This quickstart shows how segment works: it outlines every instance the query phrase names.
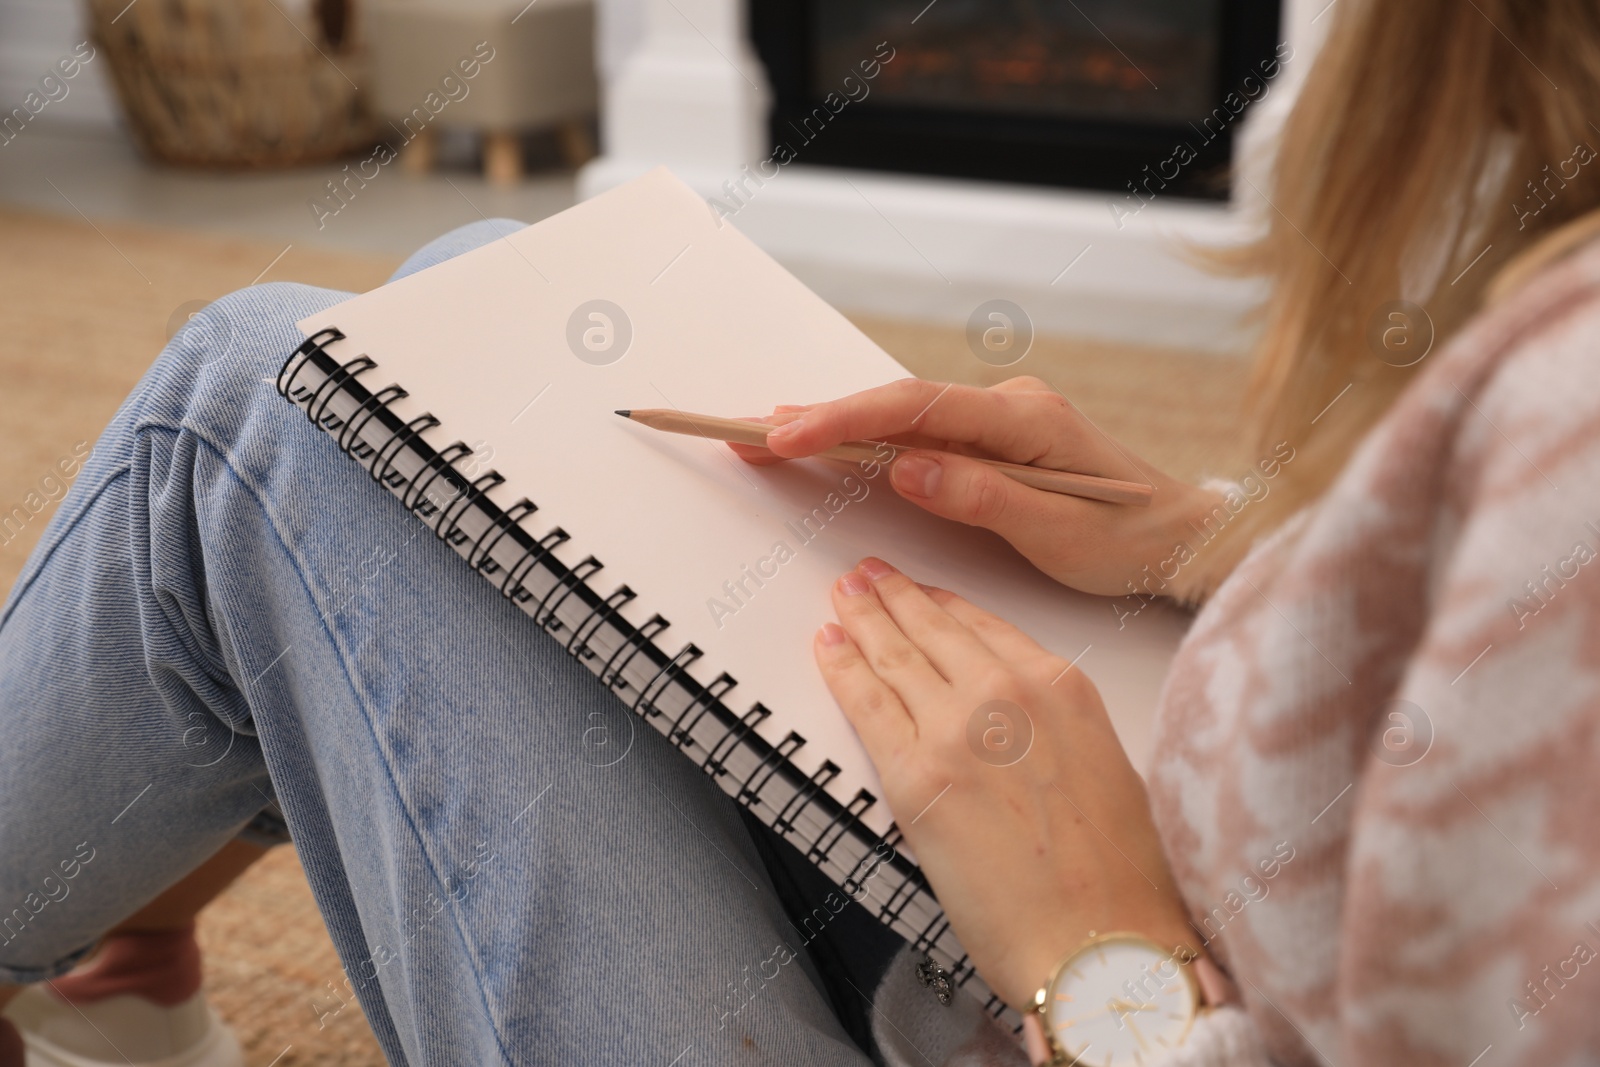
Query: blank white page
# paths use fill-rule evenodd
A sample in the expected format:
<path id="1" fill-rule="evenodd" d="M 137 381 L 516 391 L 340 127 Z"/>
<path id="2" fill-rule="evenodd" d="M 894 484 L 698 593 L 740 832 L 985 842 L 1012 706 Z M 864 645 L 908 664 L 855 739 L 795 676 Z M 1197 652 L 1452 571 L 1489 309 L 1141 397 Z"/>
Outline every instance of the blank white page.
<path id="1" fill-rule="evenodd" d="M 672 623 L 656 642 L 671 652 L 691 640 L 706 653 L 692 673 L 704 683 L 725 670 L 739 681 L 726 702 L 739 713 L 758 700 L 773 711 L 759 732 L 776 744 L 793 728 L 808 739 L 793 761 L 809 775 L 827 758 L 842 768 L 829 791 L 847 803 L 859 787 L 883 796 L 869 759 L 817 673 L 811 650 L 815 628 L 832 617 L 829 588 L 864 555 L 879 555 L 920 581 L 946 587 L 1019 625 L 1052 651 L 1080 662 L 1137 748 L 1183 622 L 1177 614 L 1148 609 L 1121 630 L 1110 602 L 1073 593 L 1038 572 L 995 535 L 927 515 L 894 494 L 885 471 L 869 481 L 855 466 L 812 460 L 761 468 L 742 463 L 721 443 L 651 431 L 613 415 L 613 409 L 663 407 L 735 417 L 763 414 L 777 404 L 822 401 L 907 376 L 898 363 L 729 224 L 718 222 L 700 198 L 663 168 L 469 253 L 354 298 L 299 323 L 307 333 L 334 325 L 348 336 L 329 350 L 343 361 L 365 353 L 379 364 L 363 378 L 373 390 L 394 381 L 411 394 L 392 408 L 406 420 L 426 410 L 442 422 L 425 436 L 438 449 L 457 439 L 492 450 L 491 465 L 508 480 L 490 495 L 503 507 L 526 495 L 540 510 L 523 525 L 537 535 L 558 524 L 572 536 L 555 554 L 569 566 L 592 554 L 605 564 L 589 583 L 603 596 L 625 582 L 639 595 L 621 613 L 636 625 L 658 612 Z M 633 335 L 622 358 L 606 364 L 579 359 L 568 342 L 569 320 L 577 308 L 599 299 L 623 310 Z M 893 819 L 881 801 L 862 820 L 881 833 Z"/>

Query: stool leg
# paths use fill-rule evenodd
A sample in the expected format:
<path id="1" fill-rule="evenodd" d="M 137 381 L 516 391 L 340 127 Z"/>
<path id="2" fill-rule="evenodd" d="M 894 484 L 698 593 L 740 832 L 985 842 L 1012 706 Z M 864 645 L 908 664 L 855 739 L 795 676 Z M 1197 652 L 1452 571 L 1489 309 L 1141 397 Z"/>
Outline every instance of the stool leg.
<path id="1" fill-rule="evenodd" d="M 420 130 L 417 135 L 400 153 L 400 160 L 404 169 L 409 172 L 421 174 L 430 172 L 434 167 L 437 156 L 437 138 L 435 130 L 430 126 Z"/>
<path id="2" fill-rule="evenodd" d="M 514 131 L 497 130 L 484 133 L 483 148 L 484 169 L 487 180 L 492 184 L 506 186 L 516 184 L 522 177 L 523 167 L 520 138 Z"/>
<path id="3" fill-rule="evenodd" d="M 558 133 L 562 157 L 569 168 L 576 169 L 595 157 L 597 150 L 586 119 L 571 119 L 561 123 L 558 128 Z"/>

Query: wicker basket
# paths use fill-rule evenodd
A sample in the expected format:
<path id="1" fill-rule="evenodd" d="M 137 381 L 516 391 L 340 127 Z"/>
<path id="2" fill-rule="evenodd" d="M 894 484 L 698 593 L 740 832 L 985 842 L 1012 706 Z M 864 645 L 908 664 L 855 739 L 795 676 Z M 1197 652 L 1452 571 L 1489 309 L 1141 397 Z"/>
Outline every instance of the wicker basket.
<path id="1" fill-rule="evenodd" d="M 146 0 L 130 5 L 124 0 L 89 0 L 95 42 L 109 59 L 120 100 L 138 143 L 149 157 L 174 164 L 209 167 L 274 167 L 326 160 L 374 142 L 376 131 L 358 87 L 364 70 L 363 55 L 349 43 L 347 4 L 320 1 L 313 12 L 290 0 Z"/>

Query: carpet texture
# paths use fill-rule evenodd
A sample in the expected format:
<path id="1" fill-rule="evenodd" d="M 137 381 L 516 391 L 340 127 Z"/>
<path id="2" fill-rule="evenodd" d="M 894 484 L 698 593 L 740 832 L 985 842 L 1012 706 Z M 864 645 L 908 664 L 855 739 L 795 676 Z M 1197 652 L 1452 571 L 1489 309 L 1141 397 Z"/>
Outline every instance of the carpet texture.
<path id="1" fill-rule="evenodd" d="M 258 281 L 290 280 L 359 291 L 380 285 L 397 262 L 317 250 L 0 211 L 0 288 L 7 310 L 0 338 L 0 515 L 25 501 L 59 459 L 95 437 L 182 319 L 180 310 Z M 1018 373 L 1034 374 L 1051 382 L 1124 446 L 1181 477 L 1231 473 L 1242 457 L 1237 433 L 1241 363 L 1202 354 L 1041 337 L 1023 361 L 1011 368 L 992 368 L 972 356 L 961 329 L 858 317 L 858 325 L 920 377 L 988 385 Z M 343 976 L 291 848 L 272 851 L 205 912 L 200 923 L 207 992 L 221 1014 L 237 1029 L 251 1067 L 315 1064 L 379 1065 L 383 1059 L 356 1005 L 332 1014 Z M 48 506 L 0 549 L 0 588 L 9 589 L 49 517 Z"/>

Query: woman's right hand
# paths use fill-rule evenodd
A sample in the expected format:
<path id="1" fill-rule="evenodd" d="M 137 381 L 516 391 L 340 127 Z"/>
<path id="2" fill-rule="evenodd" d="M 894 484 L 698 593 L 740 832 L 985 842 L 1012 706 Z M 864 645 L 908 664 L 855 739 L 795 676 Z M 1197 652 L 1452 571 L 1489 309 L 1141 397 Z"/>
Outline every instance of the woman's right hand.
<path id="1" fill-rule="evenodd" d="M 1176 544 L 1191 540 L 1190 522 L 1197 522 L 1221 502 L 1221 496 L 1169 477 L 1135 457 L 1103 433 L 1058 392 L 1038 378 L 1019 376 L 988 389 L 906 379 L 821 404 L 780 407 L 766 420 L 778 424 L 768 437 L 768 447 L 733 446 L 742 457 L 757 464 L 810 456 L 848 440 L 886 440 L 909 448 L 890 465 L 890 482 L 901 496 L 935 515 L 996 531 L 1043 572 L 1064 584 L 1089 593 L 1115 595 L 1146 589 L 1141 572 L 1172 558 Z M 971 457 L 979 456 L 1150 484 L 1155 491 L 1149 507 L 1110 504 L 1028 488 Z"/>

